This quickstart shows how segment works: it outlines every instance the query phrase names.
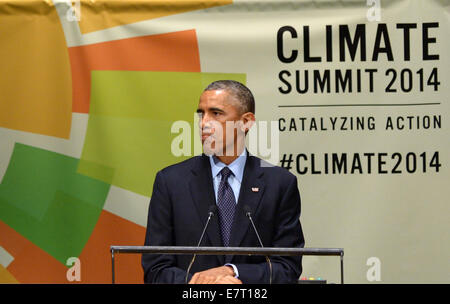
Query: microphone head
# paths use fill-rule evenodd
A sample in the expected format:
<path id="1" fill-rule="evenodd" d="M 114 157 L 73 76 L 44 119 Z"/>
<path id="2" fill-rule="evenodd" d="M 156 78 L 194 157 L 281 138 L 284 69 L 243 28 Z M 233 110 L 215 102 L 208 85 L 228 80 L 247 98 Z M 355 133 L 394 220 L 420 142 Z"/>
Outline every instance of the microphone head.
<path id="1" fill-rule="evenodd" d="M 244 205 L 243 208 L 245 213 L 247 217 L 250 217 L 251 215 L 251 210 L 249 206 L 248 205 Z"/>
<path id="2" fill-rule="evenodd" d="M 212 215 L 216 215 L 215 214 L 217 211 L 217 205 L 215 204 L 213 204 L 209 206 L 209 209 L 208 213 Z"/>

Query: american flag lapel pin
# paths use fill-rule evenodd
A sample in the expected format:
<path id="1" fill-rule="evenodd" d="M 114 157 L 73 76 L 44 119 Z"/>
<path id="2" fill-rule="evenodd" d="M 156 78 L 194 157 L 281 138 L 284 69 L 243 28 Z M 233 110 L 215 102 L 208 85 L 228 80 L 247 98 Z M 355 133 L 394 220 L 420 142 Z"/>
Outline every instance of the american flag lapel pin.
<path id="1" fill-rule="evenodd" d="M 251 190 L 252 188 L 252 192 L 259 192 L 259 188 L 257 187 L 252 187 Z"/>

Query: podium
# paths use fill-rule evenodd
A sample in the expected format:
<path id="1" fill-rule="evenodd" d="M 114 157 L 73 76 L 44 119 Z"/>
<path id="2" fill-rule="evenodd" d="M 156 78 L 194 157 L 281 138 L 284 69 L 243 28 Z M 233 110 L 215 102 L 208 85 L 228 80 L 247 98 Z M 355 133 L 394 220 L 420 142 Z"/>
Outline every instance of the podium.
<path id="1" fill-rule="evenodd" d="M 194 247 L 172 246 L 110 246 L 112 265 L 112 284 L 115 284 L 115 254 L 173 254 L 220 255 L 242 255 L 281 256 L 340 256 L 340 274 L 341 284 L 344 284 L 344 263 L 343 259 L 344 255 L 344 250 L 341 248 L 296 248 L 258 247 Z"/>

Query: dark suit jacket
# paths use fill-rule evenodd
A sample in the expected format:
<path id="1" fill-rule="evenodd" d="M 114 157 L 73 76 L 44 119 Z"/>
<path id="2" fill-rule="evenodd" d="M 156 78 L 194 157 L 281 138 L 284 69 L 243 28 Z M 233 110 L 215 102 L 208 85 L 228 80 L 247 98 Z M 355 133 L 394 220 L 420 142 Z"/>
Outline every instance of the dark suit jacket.
<path id="1" fill-rule="evenodd" d="M 300 221 L 300 198 L 296 177 L 287 170 L 279 167 L 261 167 L 261 159 L 248 154 L 245 166 L 231 234 L 230 247 L 260 247 L 257 237 L 242 207 L 247 204 L 251 210 L 253 219 L 265 247 L 304 247 L 304 239 Z M 209 159 L 205 154 L 168 167 L 157 173 L 149 208 L 145 245 L 152 246 L 197 246 L 199 239 L 208 216 L 209 206 L 216 203 Z M 269 269 L 264 256 L 230 256 L 198 255 L 190 271 L 189 281 L 193 273 L 220 266 L 229 263 L 235 264 L 239 272 L 239 278 L 244 283 L 269 283 Z M 145 283 L 184 283 L 187 268 L 192 257 L 188 255 L 160 255 L 142 254 L 142 262 Z M 277 256 L 271 258 L 273 270 L 273 283 L 295 283 L 301 274 L 301 257 Z M 207 230 L 201 246 L 222 246 L 217 213 L 212 219 Z M 260 188 L 256 193 L 251 188 Z"/>

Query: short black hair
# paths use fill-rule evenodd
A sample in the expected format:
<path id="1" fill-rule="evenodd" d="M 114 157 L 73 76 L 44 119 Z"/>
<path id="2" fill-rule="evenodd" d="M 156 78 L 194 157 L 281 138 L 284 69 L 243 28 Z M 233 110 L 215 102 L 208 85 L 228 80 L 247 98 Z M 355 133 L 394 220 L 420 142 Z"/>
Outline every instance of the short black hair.
<path id="1" fill-rule="evenodd" d="M 242 113 L 250 112 L 254 114 L 255 112 L 255 103 L 254 98 L 252 93 L 246 86 L 239 82 L 232 80 L 219 80 L 213 82 L 206 87 L 204 91 L 222 90 L 226 90 L 231 95 L 239 102 L 241 107 Z"/>

